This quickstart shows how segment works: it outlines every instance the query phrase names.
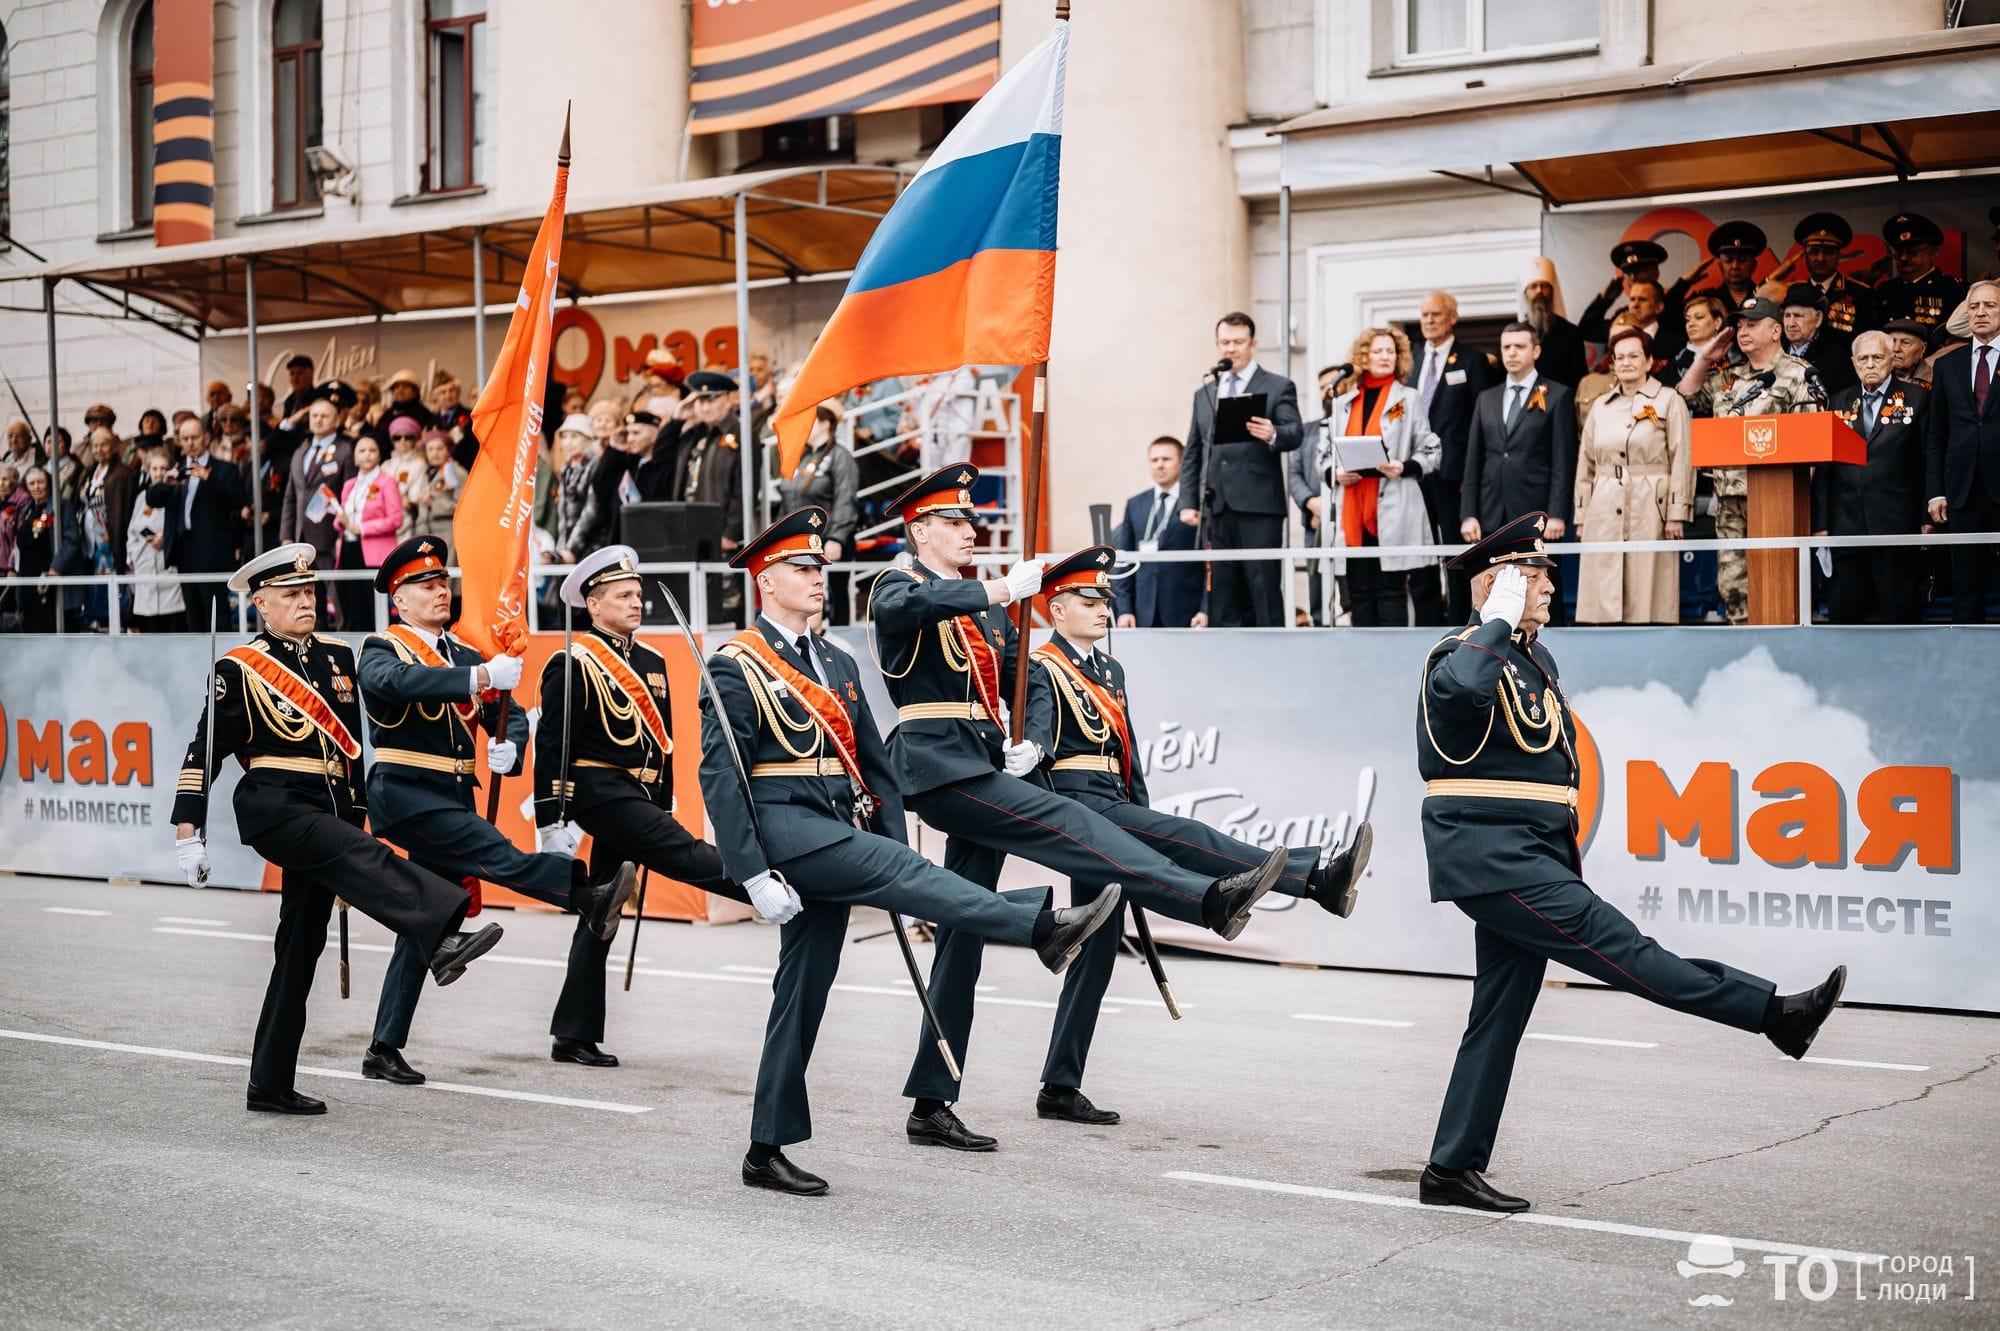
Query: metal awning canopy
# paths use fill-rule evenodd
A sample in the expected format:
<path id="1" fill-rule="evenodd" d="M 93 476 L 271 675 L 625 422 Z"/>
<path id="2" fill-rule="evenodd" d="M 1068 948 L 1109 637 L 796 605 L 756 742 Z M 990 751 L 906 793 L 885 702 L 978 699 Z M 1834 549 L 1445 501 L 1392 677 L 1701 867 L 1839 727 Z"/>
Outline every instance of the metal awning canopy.
<path id="1" fill-rule="evenodd" d="M 247 328 L 251 322 L 246 262 L 253 260 L 256 326 L 466 308 L 514 291 L 543 214 L 539 211 L 499 212 L 421 228 L 419 208 L 393 224 L 328 232 L 322 225 L 310 239 L 251 233 L 205 243 L 119 252 L 84 261 L 0 270 L 0 281 L 74 279 L 129 293 L 182 313 L 212 332 Z M 836 273 L 851 269 L 905 181 L 904 174 L 888 168 L 827 166 L 773 170 L 686 182 L 642 193 L 568 203 L 560 279 L 565 295 L 586 297 Z M 744 264 L 739 267 L 734 242 L 739 225 L 746 239 Z"/>
<path id="2" fill-rule="evenodd" d="M 1498 172 L 1516 172 L 1551 206 L 1663 195 L 1972 169 L 2000 164 L 2000 27 L 1978 27 L 1877 41 L 1722 56 L 1680 66 L 1653 66 L 1560 84 L 1477 90 L 1454 96 L 1333 108 L 1295 118 L 1271 131 L 1281 137 L 1280 186 L 1293 192 L 1332 189 L 1429 172 L 1493 183 Z"/>

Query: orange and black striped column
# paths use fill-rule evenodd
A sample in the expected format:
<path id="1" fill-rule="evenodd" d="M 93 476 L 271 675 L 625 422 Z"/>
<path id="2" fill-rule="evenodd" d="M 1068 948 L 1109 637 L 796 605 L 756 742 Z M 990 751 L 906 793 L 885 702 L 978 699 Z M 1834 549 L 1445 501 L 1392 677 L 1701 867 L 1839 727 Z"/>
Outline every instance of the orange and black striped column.
<path id="1" fill-rule="evenodd" d="M 154 149 L 154 235 L 157 246 L 206 241 L 214 237 L 213 5 L 207 0 L 154 0 L 155 70 L 153 121 Z"/>

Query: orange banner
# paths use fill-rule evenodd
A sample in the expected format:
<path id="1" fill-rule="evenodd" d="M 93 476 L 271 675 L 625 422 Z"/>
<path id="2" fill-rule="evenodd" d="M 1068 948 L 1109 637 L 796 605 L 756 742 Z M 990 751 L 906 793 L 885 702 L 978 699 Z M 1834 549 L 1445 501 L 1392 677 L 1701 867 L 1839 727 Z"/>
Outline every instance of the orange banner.
<path id="1" fill-rule="evenodd" d="M 472 428 L 481 445 L 453 520 L 453 544 L 462 573 L 462 608 L 454 633 L 489 657 L 519 649 L 528 636 L 526 604 L 534 483 L 550 357 L 568 176 L 569 140 L 566 126 L 552 197 L 530 252 L 506 338 L 472 412 Z"/>

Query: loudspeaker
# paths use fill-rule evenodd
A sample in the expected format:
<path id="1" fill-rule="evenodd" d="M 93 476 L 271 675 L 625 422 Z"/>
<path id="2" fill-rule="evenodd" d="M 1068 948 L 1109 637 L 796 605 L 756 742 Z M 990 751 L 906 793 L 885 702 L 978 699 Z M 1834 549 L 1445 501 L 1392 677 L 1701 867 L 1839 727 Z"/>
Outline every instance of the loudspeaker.
<path id="1" fill-rule="evenodd" d="M 725 562 L 720 543 L 724 518 L 721 504 L 665 502 L 643 502 L 624 505 L 621 511 L 621 531 L 624 543 L 632 547 L 641 562 Z M 665 581 L 689 617 L 695 616 L 688 573 L 648 575 L 644 582 L 645 625 L 673 627 L 674 619 L 658 591 L 658 582 Z M 717 618 L 717 606 L 709 605 L 707 618 Z M 710 592 L 716 591 L 718 581 L 710 578 Z M 697 632 L 707 626 L 696 623 Z"/>

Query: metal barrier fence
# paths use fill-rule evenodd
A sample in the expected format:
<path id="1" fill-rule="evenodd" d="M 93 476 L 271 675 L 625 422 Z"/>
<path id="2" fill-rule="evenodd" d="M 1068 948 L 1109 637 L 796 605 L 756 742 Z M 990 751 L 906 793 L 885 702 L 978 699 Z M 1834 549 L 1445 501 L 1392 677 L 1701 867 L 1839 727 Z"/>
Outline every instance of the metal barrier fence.
<path id="1" fill-rule="evenodd" d="M 1816 551 L 2000 544 L 2000 533 L 1935 533 L 1927 535 L 1654 540 L 1613 542 L 1550 542 L 1546 548 L 1555 554 L 1608 554 L 1786 550 L 1797 552 L 1800 627 L 1813 628 L 1812 563 Z M 1463 543 L 1364 547 L 1270 547 L 1257 549 L 1120 552 L 1120 577 L 1130 577 L 1140 564 L 1283 562 L 1284 628 L 1293 627 L 1299 605 L 1299 575 L 1315 566 L 1329 575 L 1337 562 L 1402 557 L 1422 557 L 1442 561 L 1465 551 Z M 225 585 L 229 573 L 136 575 L 106 574 L 0 578 L 0 592 L 30 588 L 77 589 L 107 587 L 105 632 L 123 633 L 128 610 L 114 591 L 142 585 Z M 721 577 L 748 578 L 724 563 L 641 563 L 638 569 L 649 575 L 679 575 L 687 578 L 684 608 L 695 627 L 708 626 L 710 581 Z M 530 629 L 539 632 L 554 588 L 574 567 L 564 563 L 531 567 Z M 828 566 L 830 572 L 848 574 L 849 619 L 865 619 L 865 583 L 894 564 L 846 561 Z M 253 616 L 247 597 L 231 597 L 230 621 L 241 634 L 251 632 Z M 375 569 L 321 571 L 321 582 L 331 584 L 373 580 Z M 390 622 L 387 596 L 371 592 L 372 622 L 353 631 L 377 630 Z M 1005 568 L 1018 556 L 1011 553 L 979 552 L 974 561 L 976 568 Z M 58 632 L 78 631 L 58 609 Z M 560 615 L 548 627 L 560 628 Z"/>

